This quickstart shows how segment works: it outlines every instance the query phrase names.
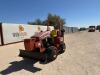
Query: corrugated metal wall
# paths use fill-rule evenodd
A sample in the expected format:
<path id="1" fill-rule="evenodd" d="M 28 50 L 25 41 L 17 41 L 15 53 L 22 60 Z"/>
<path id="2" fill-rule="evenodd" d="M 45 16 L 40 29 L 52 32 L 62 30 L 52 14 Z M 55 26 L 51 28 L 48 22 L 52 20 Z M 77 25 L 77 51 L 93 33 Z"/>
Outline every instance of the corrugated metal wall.
<path id="1" fill-rule="evenodd" d="M 65 33 L 71 33 L 78 32 L 78 28 L 76 27 L 64 27 L 65 31 Z"/>

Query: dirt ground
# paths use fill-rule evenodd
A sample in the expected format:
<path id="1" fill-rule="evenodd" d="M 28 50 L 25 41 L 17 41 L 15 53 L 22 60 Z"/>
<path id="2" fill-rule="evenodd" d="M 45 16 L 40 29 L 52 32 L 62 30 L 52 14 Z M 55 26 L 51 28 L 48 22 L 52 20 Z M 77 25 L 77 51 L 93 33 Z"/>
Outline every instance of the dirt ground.
<path id="1" fill-rule="evenodd" d="M 79 32 L 71 34 L 69 34 L 65 35 L 65 42 L 67 47 L 65 53 L 62 54 L 58 56 L 58 58 L 54 61 L 47 64 L 41 64 L 38 62 L 33 61 L 35 60 L 24 60 L 20 57 L 18 57 L 19 51 L 19 49 L 24 49 L 23 43 L 18 43 L 9 45 L 1 46 L 0 47 L 0 75 L 100 75 L 100 32 L 92 32 L 82 31 L 84 32 Z"/>

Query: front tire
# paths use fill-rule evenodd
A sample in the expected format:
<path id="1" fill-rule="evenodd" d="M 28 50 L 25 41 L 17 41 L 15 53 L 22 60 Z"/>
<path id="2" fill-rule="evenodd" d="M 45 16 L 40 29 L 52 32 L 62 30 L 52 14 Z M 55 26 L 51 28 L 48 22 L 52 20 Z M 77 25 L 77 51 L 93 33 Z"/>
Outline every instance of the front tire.
<path id="1" fill-rule="evenodd" d="M 48 59 L 46 54 L 41 58 L 40 63 L 44 64 L 48 63 Z"/>
<path id="2" fill-rule="evenodd" d="M 42 64 L 45 64 L 56 59 L 58 55 L 57 52 L 57 48 L 55 46 L 51 46 L 47 48 L 45 53 L 40 61 Z"/>
<path id="3" fill-rule="evenodd" d="M 59 53 L 61 54 L 65 52 L 66 46 L 64 42 L 62 44 L 61 42 L 60 48 L 60 52 Z"/>
<path id="4" fill-rule="evenodd" d="M 48 57 L 48 60 L 52 60 L 51 61 L 56 59 L 58 55 L 57 52 L 57 48 L 55 46 L 51 46 L 47 48 L 47 52 L 46 53 Z"/>

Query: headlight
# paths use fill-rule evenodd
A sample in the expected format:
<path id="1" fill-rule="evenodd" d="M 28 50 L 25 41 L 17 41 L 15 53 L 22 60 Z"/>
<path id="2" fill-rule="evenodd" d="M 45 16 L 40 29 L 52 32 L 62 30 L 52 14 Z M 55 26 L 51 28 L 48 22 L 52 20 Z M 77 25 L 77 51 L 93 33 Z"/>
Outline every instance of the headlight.
<path id="1" fill-rule="evenodd" d="M 39 41 L 38 46 L 41 46 L 41 43 Z"/>
<path id="2" fill-rule="evenodd" d="M 41 43 L 39 42 L 35 42 L 35 46 L 36 48 L 40 48 L 41 47 Z"/>

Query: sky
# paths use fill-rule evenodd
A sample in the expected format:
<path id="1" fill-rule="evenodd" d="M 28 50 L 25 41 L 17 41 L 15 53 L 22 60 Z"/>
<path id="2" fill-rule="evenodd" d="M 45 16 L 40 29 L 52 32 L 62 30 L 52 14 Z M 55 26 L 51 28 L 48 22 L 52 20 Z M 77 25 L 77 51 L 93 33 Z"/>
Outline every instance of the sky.
<path id="1" fill-rule="evenodd" d="M 42 19 L 40 20 L 45 20 L 49 12 L 50 13 L 55 14 L 60 16 L 65 19 L 66 23 L 66 26 L 81 27 L 86 27 L 90 25 L 100 25 L 100 0 L 0 0 L 0 22 L 11 23 L 27 24 L 25 23 L 36 20 L 38 18 Z"/>

